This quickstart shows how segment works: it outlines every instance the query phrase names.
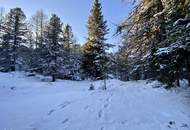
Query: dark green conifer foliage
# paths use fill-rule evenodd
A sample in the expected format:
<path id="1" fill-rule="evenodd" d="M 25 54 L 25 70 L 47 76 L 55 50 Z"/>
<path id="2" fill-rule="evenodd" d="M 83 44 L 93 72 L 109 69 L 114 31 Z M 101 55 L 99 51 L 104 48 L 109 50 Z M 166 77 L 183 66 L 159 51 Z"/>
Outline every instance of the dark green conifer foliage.
<path id="1" fill-rule="evenodd" d="M 100 3 L 99 0 L 94 0 L 93 9 L 92 7 L 91 14 L 88 20 L 88 36 L 87 41 L 83 48 L 83 57 L 82 68 L 84 76 L 93 79 L 105 79 L 106 77 L 106 60 L 107 62 L 106 49 L 108 48 L 108 44 L 105 43 L 106 39 L 105 36 L 108 32 L 107 25 L 106 26 L 107 21 L 104 20 L 101 9 L 102 8 Z"/>
<path id="2" fill-rule="evenodd" d="M 60 18 L 54 14 L 53 14 L 51 18 L 47 27 L 46 41 L 47 47 L 46 45 L 47 52 L 46 57 L 47 63 L 46 68 L 47 66 L 47 73 L 52 76 L 52 81 L 54 82 L 56 79 L 59 73 L 59 71 L 61 64 L 59 61 L 61 61 L 62 57 L 61 56 L 61 48 L 62 50 L 60 43 L 60 35 L 62 31 L 61 28 L 62 28 L 62 24 Z"/>
<path id="3" fill-rule="evenodd" d="M 20 63 L 19 54 L 19 49 L 18 49 L 21 45 L 22 44 L 26 42 L 25 38 L 24 38 L 27 31 L 26 21 L 25 23 L 25 21 L 26 17 L 24 13 L 21 9 L 22 8 L 12 8 L 8 14 L 7 14 L 5 22 L 3 29 L 4 34 L 3 37 L 2 46 L 5 48 L 2 48 L 3 56 L 5 57 L 2 57 L 2 63 L 1 67 L 4 68 L 4 71 L 14 71 L 16 70 L 16 66 L 18 67 Z"/>

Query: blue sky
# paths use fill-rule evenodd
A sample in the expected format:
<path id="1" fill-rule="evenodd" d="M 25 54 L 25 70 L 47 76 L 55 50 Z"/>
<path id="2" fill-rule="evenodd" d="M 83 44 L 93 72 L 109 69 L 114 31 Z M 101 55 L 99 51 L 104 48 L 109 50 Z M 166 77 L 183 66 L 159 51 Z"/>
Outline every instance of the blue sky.
<path id="1" fill-rule="evenodd" d="M 11 8 L 17 7 L 21 7 L 27 16 L 28 18 L 32 16 L 36 11 L 36 10 L 43 9 L 46 13 L 48 15 L 55 13 L 62 19 L 63 23 L 68 23 L 73 27 L 73 31 L 77 38 L 79 42 L 80 43 L 84 43 L 87 36 L 87 31 L 86 24 L 87 26 L 87 21 L 92 5 L 93 0 L 0 0 L 0 7 L 4 7 L 7 11 Z M 116 44 L 118 40 L 113 35 L 116 27 L 115 24 L 117 24 L 123 20 L 128 15 L 132 8 L 131 4 L 129 3 L 123 3 L 122 0 L 101 0 L 102 4 L 102 10 L 105 18 L 108 22 L 108 26 L 110 29 L 110 34 L 106 36 L 109 40 L 107 41 Z"/>

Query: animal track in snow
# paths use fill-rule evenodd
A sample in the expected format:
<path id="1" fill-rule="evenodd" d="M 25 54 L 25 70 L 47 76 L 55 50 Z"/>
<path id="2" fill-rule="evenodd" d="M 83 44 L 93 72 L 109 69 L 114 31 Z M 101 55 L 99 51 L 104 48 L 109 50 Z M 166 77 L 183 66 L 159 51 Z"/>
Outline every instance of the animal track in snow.
<path id="1" fill-rule="evenodd" d="M 109 105 L 110 104 L 104 104 L 104 108 L 107 108 Z"/>
<path id="2" fill-rule="evenodd" d="M 189 128 L 188 124 L 184 123 L 182 123 L 181 127 L 184 127 Z"/>
<path id="3" fill-rule="evenodd" d="M 104 130 L 104 126 L 103 128 L 102 126 L 100 130 Z"/>
<path id="4" fill-rule="evenodd" d="M 71 103 L 67 101 L 59 105 L 60 109 L 62 109 L 66 107 L 70 104 L 71 104 Z"/>
<path id="5" fill-rule="evenodd" d="M 123 124 L 123 125 L 127 123 L 128 121 L 129 120 L 125 120 L 120 123 Z"/>
<path id="6" fill-rule="evenodd" d="M 66 119 L 61 122 L 63 124 L 67 123 L 69 120 L 67 117 Z"/>
<path id="7" fill-rule="evenodd" d="M 109 96 L 107 99 L 106 97 L 106 101 L 109 102 L 110 100 Z"/>
<path id="8" fill-rule="evenodd" d="M 177 129 L 176 124 L 176 122 L 175 121 L 172 121 L 168 122 L 168 128 L 173 129 Z"/>
<path id="9" fill-rule="evenodd" d="M 101 109 L 98 113 L 98 118 L 102 118 L 103 114 L 103 111 Z"/>
<path id="10" fill-rule="evenodd" d="M 49 111 L 47 115 L 49 116 L 54 112 L 56 111 L 53 109 Z"/>
<path id="11" fill-rule="evenodd" d="M 84 108 L 86 111 L 89 107 L 90 106 L 85 106 Z"/>

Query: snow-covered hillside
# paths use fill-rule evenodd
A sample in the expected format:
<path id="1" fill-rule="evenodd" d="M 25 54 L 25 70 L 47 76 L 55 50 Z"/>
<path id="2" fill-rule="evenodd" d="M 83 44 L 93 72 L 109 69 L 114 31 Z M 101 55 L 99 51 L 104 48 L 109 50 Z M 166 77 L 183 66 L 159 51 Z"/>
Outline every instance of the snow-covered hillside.
<path id="1" fill-rule="evenodd" d="M 15 72 L 17 73 L 0 73 L 0 130 L 190 130 L 190 89 L 184 87 L 184 88 L 170 90 L 166 90 L 162 88 L 157 88 L 158 84 L 157 82 L 147 83 L 146 81 L 130 82 L 123 82 L 116 80 L 110 80 L 108 84 L 108 90 L 104 91 L 100 89 L 102 83 L 101 81 L 95 82 L 96 90 L 92 91 L 88 91 L 91 82 L 87 81 L 62 81 L 62 80 L 52 83 L 46 81 L 42 81 L 43 76 L 26 77 L 24 73 Z"/>

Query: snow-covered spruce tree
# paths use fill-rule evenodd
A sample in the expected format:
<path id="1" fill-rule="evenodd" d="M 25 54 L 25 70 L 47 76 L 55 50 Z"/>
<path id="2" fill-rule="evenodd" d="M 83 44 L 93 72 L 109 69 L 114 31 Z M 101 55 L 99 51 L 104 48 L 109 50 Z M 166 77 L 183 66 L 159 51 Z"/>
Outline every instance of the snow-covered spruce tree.
<path id="1" fill-rule="evenodd" d="M 124 81 L 128 81 L 129 79 L 128 66 L 129 64 L 127 62 L 127 58 L 128 58 L 125 52 L 125 49 L 123 47 L 119 46 L 118 48 L 118 52 L 114 53 L 110 55 L 109 66 L 108 65 L 109 69 L 109 74 L 113 76 L 113 77 Z"/>
<path id="2" fill-rule="evenodd" d="M 189 43 L 190 35 L 189 36 L 190 29 L 188 24 L 190 23 L 190 10 L 188 9 L 188 5 L 185 0 L 183 1 L 177 1 L 174 3 L 172 5 L 168 10 L 167 15 L 167 35 L 166 40 L 162 41 L 161 43 L 161 47 L 157 52 L 156 57 L 158 61 L 160 68 L 158 69 L 159 75 L 158 79 L 163 82 L 167 84 L 171 87 L 172 86 L 176 83 L 175 85 L 180 86 L 180 84 L 179 80 L 182 79 L 187 79 L 189 82 L 189 86 L 190 84 L 190 66 L 189 62 L 190 56 L 189 58 L 190 53 L 189 48 L 190 47 Z"/>
<path id="3" fill-rule="evenodd" d="M 150 36 L 149 40 L 150 46 L 149 55 L 147 56 L 146 63 L 146 70 L 147 78 L 152 79 L 157 79 L 157 71 L 158 66 L 156 62 L 155 56 L 154 54 L 156 53 L 158 46 L 159 48 L 159 43 L 163 41 L 166 37 L 165 38 L 166 30 L 165 23 L 164 6 L 161 0 L 156 0 L 153 4 L 153 16 L 150 20 L 152 23 L 152 28 L 149 36 Z"/>
<path id="4" fill-rule="evenodd" d="M 126 56 L 126 65 L 129 77 L 129 79 L 145 79 L 150 78 L 157 79 L 165 83 L 170 87 L 174 86 L 174 82 L 178 87 L 180 84 L 179 79 L 186 79 L 190 82 L 189 47 L 189 18 L 189 8 L 190 0 L 182 0 L 178 1 L 174 0 L 142 0 L 140 3 L 129 16 L 127 20 L 122 23 L 118 30 L 122 30 L 122 38 L 123 46 L 120 52 L 119 51 L 120 56 Z"/>
<path id="5" fill-rule="evenodd" d="M 107 59 L 106 50 L 108 46 L 109 45 L 105 43 L 106 39 L 105 36 L 108 32 L 107 26 L 106 23 L 107 21 L 104 20 L 101 10 L 101 5 L 99 1 L 100 0 L 94 0 L 93 9 L 92 7 L 91 14 L 88 20 L 88 36 L 86 44 L 84 45 L 82 49 L 83 53 L 83 58 L 81 67 L 85 78 L 90 78 L 95 80 L 100 79 L 105 79 L 106 77 L 106 65 Z"/>
<path id="6" fill-rule="evenodd" d="M 72 31 L 72 27 L 71 26 L 67 24 L 64 28 L 63 31 L 63 36 L 64 46 L 65 52 L 66 50 L 69 54 L 70 53 L 72 46 L 75 42 L 74 36 Z"/>
<path id="7" fill-rule="evenodd" d="M 74 69 L 72 65 L 72 45 L 75 44 L 75 41 L 71 26 L 67 24 L 63 29 L 63 46 L 64 50 L 63 55 L 64 59 L 63 64 L 63 71 L 62 73 L 64 74 L 64 78 L 67 79 L 72 79 L 73 73 L 72 75 L 72 70 Z"/>
<path id="8" fill-rule="evenodd" d="M 124 72 L 121 70 L 125 70 L 128 76 L 123 76 L 121 77 L 126 77 L 126 81 L 128 79 L 137 80 L 141 79 L 154 78 L 156 77 L 155 72 L 156 68 L 153 58 L 154 60 L 153 54 L 155 53 L 156 49 L 158 46 L 158 44 L 163 38 L 162 34 L 164 34 L 164 23 L 163 10 L 164 8 L 161 0 L 142 0 L 131 13 L 127 19 L 118 27 L 118 32 L 121 32 L 122 35 L 121 42 L 123 44 L 120 50 L 119 51 L 120 56 L 122 60 L 126 60 L 122 63 L 124 63 L 121 67 L 123 66 L 125 68 L 120 68 L 122 74 Z"/>
<path id="9" fill-rule="evenodd" d="M 46 40 L 45 38 L 47 53 L 44 58 L 46 59 L 46 64 L 43 66 L 47 69 L 46 70 L 45 74 L 46 73 L 51 76 L 52 76 L 52 82 L 54 82 L 58 76 L 61 65 L 62 57 L 61 53 L 63 48 L 61 48 L 60 41 L 62 29 L 62 24 L 60 18 L 54 14 L 53 14 L 50 19 L 48 26 L 47 24 Z"/>
<path id="10" fill-rule="evenodd" d="M 21 9 L 22 8 L 12 8 L 8 14 L 7 14 L 5 22 L 3 32 L 4 30 L 2 46 L 3 54 L 1 61 L 4 64 L 1 64 L 1 68 L 6 68 L 2 71 L 15 71 L 16 69 L 16 67 L 21 67 L 22 62 L 21 64 L 20 60 L 18 47 L 19 48 L 24 42 L 25 44 L 25 35 L 27 31 L 26 21 L 25 23 L 25 21 L 26 17 L 24 13 Z"/>
<path id="11" fill-rule="evenodd" d="M 4 12 L 4 8 L 1 7 L 0 10 L 0 46 L 2 44 L 3 34 L 3 29 L 5 17 Z"/>
<path id="12" fill-rule="evenodd" d="M 4 56 L 3 51 L 3 42 L 2 44 L 3 40 L 4 28 L 3 30 L 5 18 L 4 13 L 4 8 L 1 7 L 0 10 L 0 71 L 4 70 L 5 68 L 4 69 L 3 64 L 6 64 L 2 62 L 5 61 L 5 60 L 3 56 Z"/>
<path id="13" fill-rule="evenodd" d="M 72 65 L 71 75 L 73 80 L 81 80 L 81 70 L 80 72 L 81 64 L 81 59 L 82 55 L 81 52 L 81 48 L 80 44 L 73 44 L 71 52 L 72 52 L 71 55 L 71 60 L 72 58 L 71 62 L 72 60 L 71 65 L 72 63 L 71 67 Z"/>
<path id="14" fill-rule="evenodd" d="M 63 62 L 62 71 L 61 71 L 63 75 L 64 79 L 70 79 L 75 80 L 80 79 L 80 60 L 81 56 L 79 49 L 80 51 L 80 45 L 78 49 L 77 47 L 76 40 L 72 31 L 72 27 L 71 26 L 67 24 L 64 28 L 63 31 L 63 46 L 64 50 L 63 55 L 64 60 Z"/>
<path id="15" fill-rule="evenodd" d="M 25 45 L 26 43 L 26 48 L 24 49 L 23 47 L 21 51 L 22 58 L 24 62 L 24 66 L 23 66 L 25 71 L 30 72 L 36 72 L 35 69 L 36 71 L 35 67 L 36 69 L 39 65 L 38 63 L 37 65 L 38 58 L 39 60 L 39 55 L 33 55 L 36 53 L 34 53 L 36 48 L 35 47 L 35 43 L 33 31 L 32 31 L 30 23 L 28 23 L 28 31 L 25 36 L 26 36 L 26 40 Z"/>

